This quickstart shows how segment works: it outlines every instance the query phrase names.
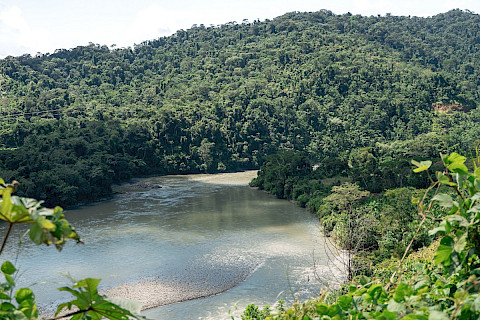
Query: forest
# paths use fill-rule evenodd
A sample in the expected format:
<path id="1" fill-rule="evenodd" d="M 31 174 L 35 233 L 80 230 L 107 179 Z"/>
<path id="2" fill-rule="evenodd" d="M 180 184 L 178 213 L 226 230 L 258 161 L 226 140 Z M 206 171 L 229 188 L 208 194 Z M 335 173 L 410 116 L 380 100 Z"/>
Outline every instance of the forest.
<path id="1" fill-rule="evenodd" d="M 438 158 L 440 152 L 468 150 L 479 135 L 479 78 L 480 17 L 469 11 L 454 10 L 428 18 L 393 16 L 338 15 L 326 10 L 308 13 L 291 12 L 272 20 L 233 22 L 217 26 L 194 25 L 171 36 L 143 42 L 130 48 L 112 48 L 97 44 L 57 50 L 53 53 L 10 57 L 0 60 L 0 174 L 6 181 L 19 180 L 19 195 L 45 199 L 47 205 L 69 206 L 112 195 L 111 185 L 138 175 L 235 171 L 260 167 L 268 155 L 284 150 L 305 152 L 314 164 L 334 162 L 333 171 L 352 162 L 359 172 L 366 172 L 378 162 L 384 175 L 380 189 L 393 185 L 406 186 L 403 172 L 391 181 L 386 170 L 398 169 L 398 163 L 407 170 L 409 159 Z"/>
<path id="2" fill-rule="evenodd" d="M 37 244 L 54 244 L 59 250 L 67 239 L 81 241 L 74 228 L 67 223 L 60 208 L 44 209 L 42 202 L 23 197 L 45 199 L 45 206 L 70 206 L 111 196 L 112 185 L 140 175 L 216 172 L 261 169 L 250 185 L 292 201 L 318 215 L 323 230 L 338 248 L 349 253 L 346 284 L 315 299 L 285 307 L 280 303 L 276 309 L 251 305 L 243 312 L 242 320 L 279 319 L 479 319 L 480 309 L 479 282 L 480 164 L 480 111 L 480 16 L 469 11 L 454 10 L 431 17 L 337 15 L 327 10 L 307 13 L 291 12 L 272 20 L 232 22 L 217 26 L 195 25 L 174 35 L 144 42 L 125 49 L 96 44 L 31 56 L 8 57 L 0 61 L 0 176 L 12 184 L 0 180 L 1 218 L 11 226 L 18 223 L 30 223 L 30 238 Z M 112 319 L 143 318 L 136 313 L 118 306 L 97 294 L 98 280 L 89 278 L 62 289 L 79 298 L 58 308 L 77 306 L 74 319 L 112 315 Z M 32 291 L 21 289 L 13 296 L 15 266 L 6 260 L 0 268 L 6 282 L 0 284 L 1 314 L 25 320 L 39 316 Z M 9 302 L 15 298 L 19 308 Z"/>

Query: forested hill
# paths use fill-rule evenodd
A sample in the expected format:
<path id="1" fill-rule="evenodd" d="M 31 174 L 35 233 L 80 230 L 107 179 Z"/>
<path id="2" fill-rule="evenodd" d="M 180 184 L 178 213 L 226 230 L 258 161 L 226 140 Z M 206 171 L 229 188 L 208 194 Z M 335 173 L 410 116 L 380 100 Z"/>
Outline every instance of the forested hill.
<path id="1" fill-rule="evenodd" d="M 470 12 L 455 10 L 429 18 L 382 16 L 336 15 L 327 10 L 312 13 L 289 13 L 272 20 L 228 24 L 212 27 L 196 26 L 171 36 L 145 42 L 132 48 L 113 49 L 95 44 L 33 57 L 27 55 L 0 60 L 0 122 L 0 175 L 7 181 L 20 180 L 22 194 L 47 200 L 48 204 L 68 205 L 101 197 L 111 193 L 110 185 L 135 175 L 159 173 L 214 172 L 258 167 L 264 155 L 283 149 L 306 150 L 316 160 L 347 155 L 363 147 L 371 147 L 383 157 L 410 156 L 431 157 L 446 149 L 466 149 L 480 134 L 478 113 L 480 70 L 480 17 Z"/>

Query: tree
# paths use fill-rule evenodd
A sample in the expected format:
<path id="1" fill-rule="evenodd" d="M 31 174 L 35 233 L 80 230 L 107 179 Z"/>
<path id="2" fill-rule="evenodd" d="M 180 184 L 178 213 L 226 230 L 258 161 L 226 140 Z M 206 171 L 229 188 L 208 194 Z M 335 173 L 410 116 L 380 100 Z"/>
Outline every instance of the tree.
<path id="1" fill-rule="evenodd" d="M 270 313 L 265 319 L 407 319 L 480 319 L 480 313 L 480 255 L 480 155 L 477 149 L 477 155 L 472 161 L 471 170 L 466 166 L 466 158 L 456 153 L 441 157 L 445 169 L 436 172 L 436 179 L 425 192 L 423 197 L 418 203 L 418 208 L 421 219 L 421 224 L 428 220 L 437 220 L 431 214 L 435 207 L 443 208 L 443 216 L 439 225 L 430 230 L 430 234 L 439 236 L 437 245 L 425 249 L 408 258 L 411 246 L 406 249 L 403 258 L 397 261 L 389 271 L 392 277 L 385 282 L 385 278 L 360 276 L 345 285 L 344 294 L 334 297 L 323 294 L 319 298 L 304 302 L 298 302 L 283 312 Z M 416 172 L 426 171 L 433 164 L 429 161 L 414 162 Z M 417 230 L 413 230 L 414 238 L 421 226 Z M 249 306 L 248 310 L 256 310 L 254 306 Z M 423 255 L 423 259 L 418 258 Z"/>
<path id="2" fill-rule="evenodd" d="M 346 271 L 348 281 L 351 281 L 358 271 L 354 259 L 359 252 L 371 250 L 377 244 L 374 236 L 376 220 L 375 216 L 368 212 L 368 207 L 360 206 L 362 199 L 370 195 L 369 191 L 361 191 L 357 184 L 345 183 L 341 185 L 332 187 L 332 193 L 324 199 L 325 204 L 319 211 L 332 210 L 321 215 L 328 214 L 330 218 L 323 222 L 323 228 L 325 236 L 332 235 L 333 241 L 328 240 L 328 245 L 334 247 L 336 251 L 344 253 L 339 257 L 330 257 L 334 265 L 339 263 L 342 265 L 341 269 Z"/>

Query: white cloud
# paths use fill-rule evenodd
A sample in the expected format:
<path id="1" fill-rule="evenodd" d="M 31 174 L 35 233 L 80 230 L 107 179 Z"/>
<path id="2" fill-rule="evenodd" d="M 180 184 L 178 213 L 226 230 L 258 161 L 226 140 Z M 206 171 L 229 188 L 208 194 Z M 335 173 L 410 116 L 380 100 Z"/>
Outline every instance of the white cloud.
<path id="1" fill-rule="evenodd" d="M 32 29 L 24 17 L 20 8 L 16 6 L 12 6 L 8 8 L 0 11 L 0 57 L 4 57 L 12 52 L 20 52 L 34 54 L 37 52 L 49 47 L 49 41 L 48 32 L 43 29 Z"/>
<path id="2" fill-rule="evenodd" d="M 1 12 L 0 13 L 0 19 L 5 27 L 9 28 L 13 30 L 23 32 L 29 30 L 28 25 L 22 15 L 21 9 L 15 6 L 13 6 Z"/>
<path id="3" fill-rule="evenodd" d="M 129 25 L 121 42 L 130 45 L 134 43 L 139 43 L 146 40 L 155 39 L 159 37 L 173 34 L 176 30 L 180 28 L 180 22 L 177 17 L 181 17 L 181 13 L 168 10 L 154 3 L 153 3 L 144 9 L 137 12 L 137 13 Z"/>
<path id="4" fill-rule="evenodd" d="M 245 17 L 249 20 L 271 18 L 292 11 L 316 11 L 322 9 L 328 9 L 339 15 L 348 11 L 354 14 L 371 15 L 390 13 L 394 15 L 406 15 L 429 16 L 450 10 L 457 7 L 480 12 L 480 0 L 356 0 L 274 0 L 174 0 L 170 1 L 160 0 L 86 0 L 78 1 L 46 0 L 42 1 L 22 0 L 0 0 L 0 58 L 9 55 L 34 54 L 38 52 L 52 52 L 57 48 L 71 48 L 80 45 L 86 45 L 90 42 L 109 45 L 114 43 L 121 47 L 125 47 L 172 34 L 179 29 L 188 29 L 194 24 L 207 26 L 221 24 L 231 21 L 241 22 Z"/>

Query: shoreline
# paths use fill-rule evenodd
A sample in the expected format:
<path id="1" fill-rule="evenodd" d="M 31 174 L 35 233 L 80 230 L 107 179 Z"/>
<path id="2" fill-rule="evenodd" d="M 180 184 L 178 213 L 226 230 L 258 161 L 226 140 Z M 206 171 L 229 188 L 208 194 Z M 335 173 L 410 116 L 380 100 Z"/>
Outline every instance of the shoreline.
<path id="1" fill-rule="evenodd" d="M 111 288 L 99 290 L 99 293 L 109 298 L 121 298 L 136 301 L 142 305 L 141 310 L 143 311 L 168 305 L 218 295 L 230 290 L 238 286 L 258 270 L 264 263 L 260 263 L 252 266 L 247 272 L 242 272 L 231 275 L 226 281 L 211 282 L 207 284 L 203 281 L 181 280 L 173 280 L 162 281 L 159 277 L 152 279 L 140 279 L 139 281 L 127 283 Z"/>
<path id="2" fill-rule="evenodd" d="M 132 177 L 128 180 L 117 183 L 111 185 L 112 190 L 111 194 L 92 200 L 81 201 L 71 205 L 63 206 L 64 212 L 81 209 L 83 207 L 93 206 L 101 202 L 112 200 L 117 196 L 126 192 L 121 190 L 122 188 L 135 186 L 136 184 L 140 183 L 144 180 L 155 179 L 172 176 L 173 177 L 183 177 L 190 180 L 207 183 L 214 184 L 241 185 L 247 185 L 248 187 L 250 181 L 257 176 L 258 169 L 245 169 L 245 170 L 230 172 L 206 173 L 201 173 L 157 174 L 137 176 Z M 248 177 L 249 181 L 243 180 L 233 182 L 234 176 L 243 176 Z M 225 177 L 227 182 L 215 179 L 215 176 Z M 142 187 L 140 189 L 147 189 Z"/>
<path id="3" fill-rule="evenodd" d="M 65 210 L 74 210 L 86 206 L 94 205 L 100 202 L 107 201 L 113 199 L 117 195 L 122 193 L 115 190 L 117 188 L 136 184 L 140 181 L 148 179 L 166 177 L 168 176 L 185 177 L 188 179 L 199 181 L 195 177 L 207 176 L 224 175 L 249 174 L 247 173 L 251 172 L 255 172 L 255 176 L 259 169 L 239 169 L 238 171 L 234 171 L 211 173 L 189 173 L 167 174 L 148 174 L 144 175 L 134 176 L 126 180 L 111 184 L 111 193 L 96 199 L 79 201 L 75 203 L 70 205 L 65 205 L 61 207 Z M 249 181 L 246 183 L 248 186 Z M 188 178 L 191 176 L 193 178 Z"/>
<path id="4" fill-rule="evenodd" d="M 238 282 L 232 285 L 217 286 L 208 288 L 199 288 L 187 283 L 173 283 L 169 284 L 160 282 L 156 280 L 142 280 L 138 282 L 130 284 L 125 284 L 109 289 L 98 292 L 110 298 L 121 298 L 136 301 L 142 305 L 141 310 L 143 311 L 172 304 L 213 296 L 223 293 L 235 287 L 246 279 L 246 277 Z"/>

